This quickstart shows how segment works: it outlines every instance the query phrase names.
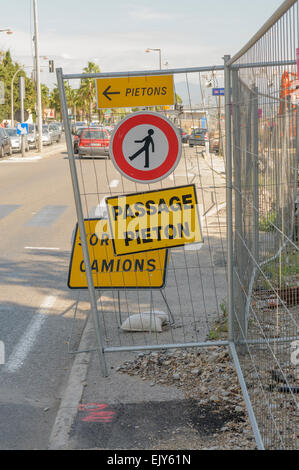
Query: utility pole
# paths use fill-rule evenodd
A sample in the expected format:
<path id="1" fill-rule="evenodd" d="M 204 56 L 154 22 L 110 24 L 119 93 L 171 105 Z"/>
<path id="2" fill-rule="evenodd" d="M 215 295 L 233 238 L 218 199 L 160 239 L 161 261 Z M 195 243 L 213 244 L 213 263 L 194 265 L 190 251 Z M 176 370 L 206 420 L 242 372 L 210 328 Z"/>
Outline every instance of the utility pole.
<path id="1" fill-rule="evenodd" d="M 35 30 L 34 34 L 35 56 L 35 65 L 36 77 L 37 99 L 37 116 L 38 138 L 38 149 L 41 153 L 42 149 L 42 110 L 41 95 L 40 72 L 39 54 L 38 37 L 38 31 L 37 8 L 37 4 L 36 0 L 33 0 L 34 18 L 34 30 Z"/>

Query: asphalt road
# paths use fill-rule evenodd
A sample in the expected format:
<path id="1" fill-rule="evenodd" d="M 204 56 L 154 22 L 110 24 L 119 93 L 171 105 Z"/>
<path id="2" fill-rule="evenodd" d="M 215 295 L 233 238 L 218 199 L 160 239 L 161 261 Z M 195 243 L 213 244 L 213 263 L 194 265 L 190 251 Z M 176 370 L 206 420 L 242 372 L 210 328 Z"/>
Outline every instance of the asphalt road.
<path id="1" fill-rule="evenodd" d="M 35 152 L 30 159 L 27 154 L 24 161 L 19 154 L 0 160 L 0 221 L 1 233 L 0 340 L 5 344 L 5 364 L 0 365 L 0 449 L 41 449 L 47 447 L 47 443 L 73 359 L 67 352 L 67 342 L 73 323 L 73 308 L 75 296 L 66 286 L 66 281 L 70 251 L 70 240 L 75 221 L 75 213 L 68 164 L 65 153 L 58 152 L 64 147 L 52 145 L 50 155 L 47 148 L 41 160 Z M 81 313 L 75 326 L 75 334 L 80 335 L 84 324 L 84 313 Z"/>
<path id="2" fill-rule="evenodd" d="M 69 167 L 64 143 L 45 151 L 41 159 L 35 152 L 23 159 L 18 155 L 0 160 L 0 227 L 1 231 L 0 338 L 5 347 L 5 363 L 0 366 L 0 449 L 46 449 L 55 419 L 68 379 L 74 356 L 68 353 L 68 348 L 77 349 L 88 309 L 87 294 L 81 294 L 80 306 L 75 322 L 73 318 L 77 293 L 66 288 L 71 246 L 71 238 L 76 219 Z M 200 195 L 202 215 L 212 213 L 225 201 L 225 184 L 212 192 L 208 186 L 215 186 L 213 175 L 202 157 L 198 168 L 197 149 L 185 148 L 182 159 L 175 173 L 162 182 L 150 186 L 138 185 L 121 177 L 107 158 L 76 160 L 81 187 L 84 216 L 99 216 L 105 195 L 123 192 L 147 190 L 191 183 L 201 184 L 201 177 L 205 187 Z M 72 330 L 72 342 L 68 346 L 68 340 Z"/>

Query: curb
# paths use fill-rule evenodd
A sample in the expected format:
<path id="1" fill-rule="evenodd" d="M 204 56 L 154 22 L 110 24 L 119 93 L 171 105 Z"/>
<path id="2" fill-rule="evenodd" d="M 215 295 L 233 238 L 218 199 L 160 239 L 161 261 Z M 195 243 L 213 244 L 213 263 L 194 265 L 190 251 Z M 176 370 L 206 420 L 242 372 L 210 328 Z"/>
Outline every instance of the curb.
<path id="1" fill-rule="evenodd" d="M 32 152 L 29 151 L 27 154 L 28 157 L 33 157 L 38 155 L 42 157 L 40 158 L 42 158 L 49 155 L 54 154 L 65 149 L 66 151 L 66 144 L 56 144 L 58 145 L 54 147 L 56 148 L 52 148 L 46 151 L 44 151 L 44 147 L 43 146 L 43 151 L 40 155 L 38 154 L 40 153 L 36 150 Z M 25 156 L 24 158 L 26 158 Z"/>
<path id="2" fill-rule="evenodd" d="M 68 380 L 66 388 L 57 413 L 55 422 L 52 429 L 49 441 L 48 450 L 71 450 L 70 446 L 69 437 L 70 430 L 78 411 L 78 406 L 82 397 L 90 361 L 90 352 L 85 352 L 83 353 L 78 353 L 74 361 Z M 78 350 L 83 350 L 85 351 L 91 349 L 92 337 L 94 333 L 92 321 L 89 318 L 85 326 Z"/>

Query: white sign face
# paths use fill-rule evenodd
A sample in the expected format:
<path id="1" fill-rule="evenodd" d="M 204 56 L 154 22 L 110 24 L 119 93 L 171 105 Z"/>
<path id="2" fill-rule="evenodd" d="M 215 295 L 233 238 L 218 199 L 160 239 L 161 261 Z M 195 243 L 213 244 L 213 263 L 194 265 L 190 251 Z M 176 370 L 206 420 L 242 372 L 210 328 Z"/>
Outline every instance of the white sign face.
<path id="1" fill-rule="evenodd" d="M 167 177 L 176 168 L 181 156 L 181 137 L 178 131 L 171 121 L 170 121 L 161 114 L 152 112 L 138 112 L 130 115 L 123 119 L 114 130 L 110 143 L 110 154 L 114 164 L 118 170 L 129 179 L 138 182 L 145 183 L 149 183 L 161 180 Z"/>

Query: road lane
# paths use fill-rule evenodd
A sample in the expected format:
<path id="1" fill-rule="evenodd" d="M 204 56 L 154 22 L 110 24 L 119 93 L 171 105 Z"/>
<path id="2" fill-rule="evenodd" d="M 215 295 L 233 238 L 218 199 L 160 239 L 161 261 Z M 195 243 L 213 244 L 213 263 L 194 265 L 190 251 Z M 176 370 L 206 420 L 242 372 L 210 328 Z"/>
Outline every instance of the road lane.
<path id="1" fill-rule="evenodd" d="M 77 296 L 67 289 L 66 282 L 71 245 L 70 240 L 75 221 L 75 214 L 68 163 L 63 153 L 39 160 L 23 163 L 15 162 L 1 166 L 0 181 L 0 196 L 2 205 L 0 209 L 1 250 L 0 279 L 0 339 L 5 343 L 6 363 L 0 367 L 0 449 L 23 449 L 46 448 L 50 433 L 73 359 L 67 353 L 67 342 L 73 323 L 74 302 Z M 72 346 L 76 348 L 85 321 L 87 305 L 83 295 L 83 300 L 75 328 L 75 337 Z M 37 223 L 28 225 L 28 221 L 49 206 L 58 206 L 65 209 Z"/>
<path id="2" fill-rule="evenodd" d="M 67 289 L 67 277 L 71 246 L 71 237 L 76 221 L 76 216 L 68 161 L 65 151 L 39 160 L 23 162 L 15 161 L 1 166 L 0 181 L 0 193 L 2 212 L 0 206 L 1 258 L 0 273 L 2 281 L 0 285 L 0 340 L 5 342 L 7 362 L 13 357 L 18 347 L 24 351 L 24 344 L 30 343 L 26 356 L 19 362 L 20 366 L 10 373 L 6 372 L 4 366 L 0 366 L 0 448 L 46 448 L 52 425 L 67 381 L 72 359 L 67 353 L 67 340 L 73 324 L 72 319 L 77 293 Z M 219 207 L 224 200 L 225 187 L 221 188 L 212 196 L 209 187 L 214 184 L 211 175 L 206 173 L 207 166 L 203 160 L 194 168 L 195 155 L 193 150 L 185 148 L 182 159 L 173 176 L 173 182 L 168 179 L 151 185 L 143 185 L 127 180 L 118 174 L 111 161 L 106 159 L 96 159 L 76 160 L 81 191 L 84 217 L 101 216 L 105 211 L 105 196 L 114 194 L 144 191 L 179 185 L 205 182 L 200 197 L 201 211 L 209 216 L 209 208 Z M 71 348 L 76 350 L 88 309 L 87 292 L 82 295 L 75 328 L 76 335 Z M 44 214 L 49 206 L 59 208 L 51 218 L 37 218 L 38 214 Z M 49 297 L 55 298 L 55 302 L 47 311 L 40 308 Z M 23 338 L 30 338 L 36 330 L 32 342 Z M 111 292 L 106 299 L 113 299 Z M 203 228 L 207 231 L 207 223 Z"/>

